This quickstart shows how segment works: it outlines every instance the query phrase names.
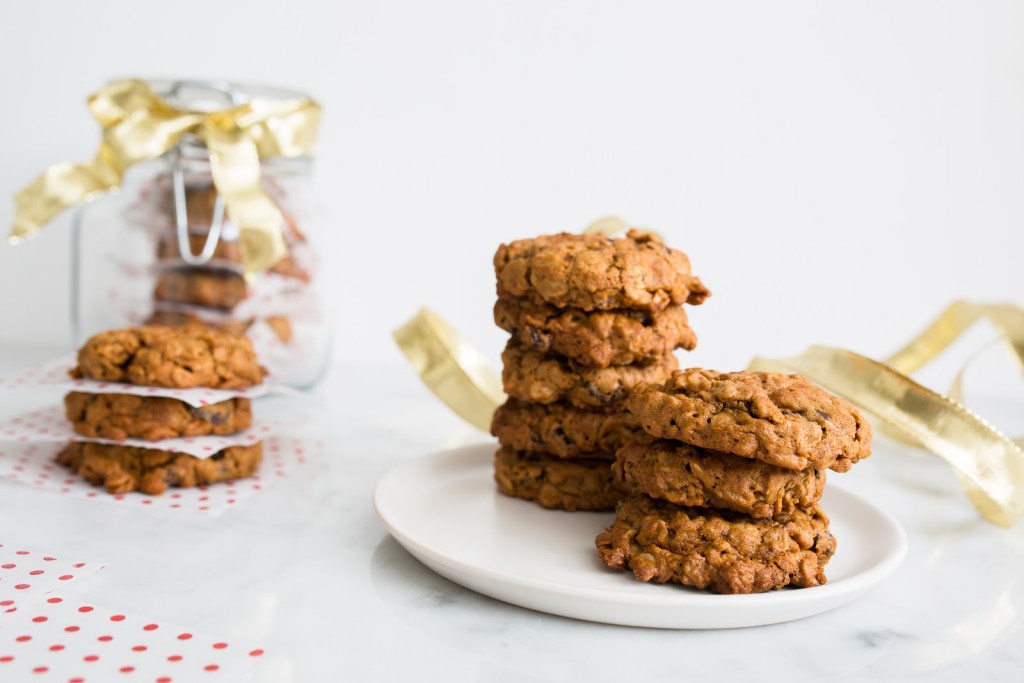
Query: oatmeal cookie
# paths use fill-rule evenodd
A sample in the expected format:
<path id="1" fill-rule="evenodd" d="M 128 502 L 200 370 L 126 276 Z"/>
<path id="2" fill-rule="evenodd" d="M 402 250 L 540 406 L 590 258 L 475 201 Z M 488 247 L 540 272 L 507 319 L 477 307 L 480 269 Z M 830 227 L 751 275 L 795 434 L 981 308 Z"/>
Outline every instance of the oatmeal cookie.
<path id="1" fill-rule="evenodd" d="M 609 455 L 602 458 L 588 458 L 568 461 L 541 455 L 518 452 L 511 448 L 503 447 L 496 452 L 494 463 L 495 467 L 495 480 L 500 491 L 506 495 L 533 501 L 546 508 L 570 511 L 585 510 L 612 511 L 623 494 L 616 486 L 611 473 Z"/>
<path id="2" fill-rule="evenodd" d="M 175 310 L 157 309 L 144 321 L 148 325 L 158 325 L 176 327 L 193 325 L 202 326 L 215 330 L 235 334 L 244 334 L 253 323 L 253 319 L 241 320 L 224 319 L 220 320 L 212 320 L 201 317 L 192 312 Z"/>
<path id="3" fill-rule="evenodd" d="M 166 269 L 158 274 L 153 297 L 159 301 L 205 306 L 222 309 L 232 309 L 247 297 L 247 286 L 244 276 L 236 272 L 220 270 L 211 270 L 192 268 Z"/>
<path id="4" fill-rule="evenodd" d="M 618 450 L 613 468 L 616 479 L 649 496 L 683 506 L 723 508 L 747 514 L 754 518 L 768 518 L 793 513 L 799 508 L 812 506 L 820 499 L 826 480 L 825 471 L 812 468 L 799 471 L 776 467 L 757 460 L 702 449 L 678 442 L 659 440 L 630 444 Z"/>
<path id="5" fill-rule="evenodd" d="M 299 265 L 291 255 L 286 255 L 266 271 L 307 283 L 311 281 L 311 277 L 308 271 Z M 242 257 L 240 243 L 236 240 L 228 240 L 221 238 L 217 242 L 211 259 L 236 264 L 241 269 Z M 176 260 L 181 258 L 181 254 L 176 233 L 170 233 L 164 235 L 158 243 L 158 258 L 164 260 Z M 201 253 L 205 245 L 207 238 L 205 234 L 197 234 L 191 233 L 189 239 L 191 253 L 197 256 Z"/>
<path id="6" fill-rule="evenodd" d="M 495 324 L 508 332 L 522 345 L 542 353 L 554 352 L 581 365 L 599 367 L 654 362 L 669 355 L 677 348 L 692 350 L 697 345 L 697 337 L 688 324 L 688 319 L 682 307 L 674 306 L 655 314 L 639 311 L 620 310 L 588 313 L 579 309 L 561 309 L 546 305 L 499 299 L 494 308 Z"/>
<path id="7" fill-rule="evenodd" d="M 245 337 L 218 332 L 201 326 L 171 327 L 147 326 L 101 332 L 88 339 L 79 351 L 77 365 L 70 373 L 72 377 L 112 382 L 125 382 L 138 385 L 184 388 L 204 387 L 227 389 L 242 388 L 260 384 L 266 372 L 259 364 L 250 341 Z"/>
<path id="8" fill-rule="evenodd" d="M 104 486 L 109 493 L 116 494 L 136 491 L 157 496 L 170 487 L 194 487 L 248 477 L 256 471 L 262 459 L 262 444 L 229 447 L 207 458 L 201 459 L 186 454 L 152 449 L 84 442 L 72 442 L 58 454 L 57 461 L 93 484 Z"/>
<path id="9" fill-rule="evenodd" d="M 678 366 L 677 358 L 669 355 L 647 364 L 638 364 L 600 368 L 584 366 L 564 358 L 532 350 L 511 339 L 502 354 L 503 366 L 502 376 L 505 392 L 512 397 L 523 401 L 546 404 L 563 401 L 584 409 L 618 404 L 626 398 L 631 387 L 639 383 L 663 383 Z"/>
<path id="10" fill-rule="evenodd" d="M 644 433 L 637 420 L 627 412 L 608 409 L 583 410 L 564 404 L 532 404 L 510 399 L 496 410 L 493 417 L 491 431 L 501 444 L 522 451 L 545 453 L 564 458 L 584 457 L 587 453 L 600 452 L 612 453 Z"/>
<path id="11" fill-rule="evenodd" d="M 696 276 L 691 275 L 689 259 L 683 252 L 669 248 L 655 235 L 631 229 L 624 238 L 613 239 L 601 234 L 577 234 L 563 233 L 516 241 L 500 246 L 493 259 L 497 280 L 498 298 L 528 299 L 534 303 L 594 310 L 629 308 L 657 312 L 672 304 L 701 304 L 710 293 Z"/>
<path id="12" fill-rule="evenodd" d="M 111 440 L 140 439 L 153 441 L 181 437 L 234 434 L 248 428 L 252 422 L 251 401 L 245 398 L 234 398 L 207 406 L 195 407 L 177 399 L 162 397 L 147 397 L 123 394 L 101 394 L 70 392 L 64 399 L 67 418 L 72 422 L 74 431 L 81 436 Z"/>
<path id="13" fill-rule="evenodd" d="M 671 582 L 724 594 L 753 593 L 777 589 L 787 586 L 808 587 L 827 583 L 824 567 L 835 551 L 836 541 L 828 529 L 829 520 L 818 506 L 760 521 L 731 511 L 683 507 L 644 496 L 624 498 L 618 506 L 614 523 L 608 530 L 597 536 L 596 543 L 601 561 L 613 569 L 631 569 L 639 581 Z"/>
<path id="14" fill-rule="evenodd" d="M 211 258 L 231 263 L 240 264 L 242 260 L 240 243 L 236 240 L 229 240 L 222 237 L 217 242 L 214 248 L 214 252 Z M 181 259 L 181 253 L 176 232 L 166 232 L 159 241 L 157 255 L 159 260 Z M 199 255 L 205 246 L 207 239 L 207 234 L 189 233 L 188 237 L 190 249 L 193 255 Z"/>
<path id="15" fill-rule="evenodd" d="M 682 441 L 703 448 L 758 459 L 776 466 L 797 470 L 809 467 L 845 472 L 856 462 L 869 456 L 872 430 L 870 425 L 853 406 L 820 388 L 801 376 L 776 373 L 750 372 L 721 373 L 713 370 L 690 369 L 676 372 L 664 385 L 639 385 L 632 390 L 626 405 L 651 436 Z"/>

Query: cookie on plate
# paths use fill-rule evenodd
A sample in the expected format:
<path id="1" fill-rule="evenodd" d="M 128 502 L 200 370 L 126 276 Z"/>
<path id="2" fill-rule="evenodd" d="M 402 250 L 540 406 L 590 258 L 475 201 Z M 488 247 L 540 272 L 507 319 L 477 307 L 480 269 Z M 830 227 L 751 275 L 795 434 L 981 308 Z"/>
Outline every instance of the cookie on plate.
<path id="1" fill-rule="evenodd" d="M 647 433 L 658 438 L 673 439 L 704 448 L 760 460 L 784 468 L 803 470 L 809 467 L 845 472 L 855 463 L 869 456 L 873 429 L 856 408 L 798 375 L 757 372 L 726 373 L 695 368 L 676 372 L 664 385 L 639 385 L 633 389 L 627 402 L 628 410 L 637 417 Z"/>
<path id="2" fill-rule="evenodd" d="M 570 460 L 566 460 L 543 455 L 519 452 L 512 448 L 502 447 L 496 452 L 494 464 L 495 468 L 495 480 L 500 491 L 506 495 L 533 501 L 546 508 L 570 511 L 585 510 L 613 510 L 623 494 L 617 486 L 611 472 L 611 456 L 607 455 Z"/>
<path id="3" fill-rule="evenodd" d="M 828 529 L 829 520 L 818 506 L 769 519 L 757 520 L 739 513 L 703 508 L 688 508 L 643 496 L 624 498 L 618 506 L 614 523 L 608 530 L 597 536 L 596 543 L 601 561 L 613 569 L 630 569 L 639 581 L 661 583 L 672 582 L 725 594 L 757 593 L 789 586 L 808 587 L 827 583 L 824 568 L 835 551 L 837 541 Z"/>
<path id="4" fill-rule="evenodd" d="M 491 432 L 502 445 L 521 451 L 545 453 L 564 458 L 582 457 L 593 452 L 613 453 L 643 433 L 638 422 L 629 412 L 606 409 L 584 410 L 560 403 L 546 405 L 530 403 L 510 399 L 495 411 L 492 422 Z"/>
<path id="5" fill-rule="evenodd" d="M 689 325 L 683 307 L 673 306 L 657 313 L 627 310 L 587 312 L 580 309 L 563 309 L 516 300 L 499 299 L 494 306 L 494 322 L 523 346 L 539 352 L 559 354 L 581 365 L 597 367 L 656 362 L 680 348 L 691 350 L 696 347 L 697 337 Z"/>
<path id="6" fill-rule="evenodd" d="M 618 480 L 644 494 L 683 506 L 723 508 L 747 514 L 754 518 L 767 518 L 794 513 L 797 509 L 811 507 L 821 498 L 826 481 L 825 471 L 812 468 L 797 471 L 773 466 L 757 460 L 707 450 L 668 440 L 633 443 L 618 450 L 613 470 Z"/>
<path id="7" fill-rule="evenodd" d="M 136 491 L 157 496 L 170 487 L 194 487 L 248 477 L 256 471 L 262 459 L 262 443 L 246 446 L 229 447 L 207 458 L 198 458 L 187 454 L 151 449 L 87 442 L 72 442 L 58 454 L 57 461 L 93 484 L 104 486 L 109 493 L 115 494 Z"/>
<path id="8" fill-rule="evenodd" d="M 669 355 L 649 363 L 598 368 L 581 365 L 565 358 L 535 351 L 511 340 L 502 354 L 503 367 L 502 376 L 505 393 L 522 401 L 547 404 L 563 401 L 583 409 L 609 406 L 621 403 L 628 395 L 629 389 L 639 383 L 662 383 L 679 367 L 675 356 Z"/>
<path id="9" fill-rule="evenodd" d="M 601 234 L 580 234 L 563 233 L 519 240 L 500 246 L 494 257 L 498 298 L 528 299 L 534 303 L 579 308 L 589 311 L 627 308 L 657 312 L 670 305 L 701 304 L 710 293 L 691 272 L 689 260 L 685 253 L 667 247 L 656 235 L 631 229 L 624 238 L 611 238 Z"/>

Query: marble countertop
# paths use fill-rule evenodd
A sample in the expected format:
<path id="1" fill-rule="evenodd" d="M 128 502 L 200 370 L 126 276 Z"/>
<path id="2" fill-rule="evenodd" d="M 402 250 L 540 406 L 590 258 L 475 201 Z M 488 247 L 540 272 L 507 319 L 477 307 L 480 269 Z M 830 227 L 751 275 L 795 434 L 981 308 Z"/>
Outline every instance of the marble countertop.
<path id="1" fill-rule="evenodd" d="M 274 682 L 430 680 L 502 682 L 588 680 L 903 680 L 921 676 L 930 681 L 1018 680 L 1024 661 L 1024 634 L 1020 628 L 1024 606 L 1024 524 L 1005 531 L 982 521 L 967 501 L 950 470 L 933 457 L 880 439 L 874 456 L 842 477 L 847 487 L 871 499 L 898 519 L 909 535 L 909 552 L 896 574 L 861 598 L 826 614 L 780 625 L 720 631 L 673 631 L 609 626 L 552 616 L 505 604 L 462 588 L 426 569 L 388 536 L 373 513 L 372 496 L 376 481 L 395 464 L 443 448 L 490 439 L 460 422 L 427 392 L 400 361 L 389 367 L 338 366 L 304 404 L 303 435 L 326 443 L 324 452 L 222 516 L 175 518 L 38 491 L 29 486 L 0 480 L 0 542 L 23 543 L 64 556 L 103 561 L 102 579 L 87 586 L 88 601 L 259 644 L 267 651 L 252 680 Z M 0 394 L 0 418 L 60 399 L 36 394 Z M 45 350 L 1 349 L 0 374 L 47 358 Z M 260 399 L 256 411 L 272 411 L 278 398 Z"/>

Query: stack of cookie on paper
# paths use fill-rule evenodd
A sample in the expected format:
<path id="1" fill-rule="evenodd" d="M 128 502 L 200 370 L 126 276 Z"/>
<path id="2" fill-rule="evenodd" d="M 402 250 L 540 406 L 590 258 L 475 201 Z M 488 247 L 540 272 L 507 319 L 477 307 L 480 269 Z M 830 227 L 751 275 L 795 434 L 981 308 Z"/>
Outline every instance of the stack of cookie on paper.
<path id="1" fill-rule="evenodd" d="M 58 456 L 58 462 L 111 493 L 135 491 L 156 495 L 171 487 L 192 487 L 246 477 L 254 473 L 262 458 L 262 443 L 227 447 L 204 458 L 160 448 L 162 440 L 179 438 L 234 435 L 250 427 L 252 420 L 251 399 L 237 396 L 199 408 L 176 398 L 132 393 L 89 393 L 77 390 L 65 396 L 65 412 L 76 434 L 87 440 L 71 442 Z M 151 326 L 103 332 L 90 338 L 79 351 L 72 377 L 108 383 L 120 383 L 148 387 L 153 394 L 159 394 L 159 388 L 180 389 L 206 388 L 236 390 L 259 385 L 265 375 L 247 338 L 195 326 L 180 328 Z M 117 444 L 127 440 L 152 442 L 152 448 Z"/>
<path id="2" fill-rule="evenodd" d="M 637 492 L 619 503 L 613 525 L 595 540 L 603 563 L 615 569 L 631 569 L 639 581 L 676 582 L 720 593 L 753 593 L 790 586 L 805 587 L 826 583 L 824 567 L 837 547 L 827 517 L 818 504 L 826 483 L 825 469 L 843 473 L 870 454 L 871 426 L 855 408 L 798 375 L 752 372 L 720 373 L 712 370 L 690 369 L 673 373 L 666 383 L 635 386 L 628 400 L 629 411 L 641 424 L 646 434 L 618 451 L 614 469 L 617 479 Z"/>
<path id="3" fill-rule="evenodd" d="M 249 295 L 249 288 L 242 266 L 242 251 L 237 227 L 224 217 L 223 204 L 218 207 L 218 193 L 212 184 L 189 187 L 185 192 L 185 212 L 187 224 L 187 237 L 179 234 L 174 224 L 162 227 L 158 235 L 156 284 L 154 290 L 154 309 L 146 323 L 173 326 L 198 323 L 220 330 L 240 334 L 245 332 L 254 321 L 253 317 L 238 318 L 234 311 Z M 282 276 L 299 288 L 310 281 L 309 273 L 297 264 L 292 256 L 286 256 L 272 267 L 269 272 Z M 272 313 L 261 318 L 285 345 L 292 340 L 292 327 L 287 317 Z M 203 254 L 215 223 L 222 227 L 210 245 L 209 259 L 198 265 L 192 265 L 182 257 L 185 252 L 197 257 Z M 293 245 L 305 239 L 293 221 L 288 220 L 285 232 L 286 241 Z M 165 201 L 165 216 L 177 215 L 169 191 Z"/>
<path id="4" fill-rule="evenodd" d="M 627 412 L 623 403 L 631 387 L 640 382 L 664 382 L 679 365 L 672 352 L 678 348 L 692 349 L 697 343 L 682 304 L 701 304 L 710 293 L 692 273 L 686 254 L 668 247 L 654 234 L 633 230 L 617 240 L 601 234 L 559 234 L 515 241 L 499 248 L 494 258 L 498 299 L 494 311 L 496 325 L 512 334 L 503 354 L 503 385 L 510 399 L 495 412 L 491 430 L 502 446 L 495 455 L 495 478 L 502 493 L 538 502 L 542 507 L 569 510 L 612 510 L 623 494 L 611 474 L 615 451 L 633 440 L 641 432 L 638 420 Z"/>

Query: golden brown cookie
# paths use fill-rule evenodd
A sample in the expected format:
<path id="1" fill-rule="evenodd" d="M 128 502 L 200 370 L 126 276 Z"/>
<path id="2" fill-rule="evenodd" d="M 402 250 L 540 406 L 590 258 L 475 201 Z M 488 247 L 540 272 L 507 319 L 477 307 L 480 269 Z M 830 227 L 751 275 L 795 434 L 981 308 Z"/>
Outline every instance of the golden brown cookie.
<path id="1" fill-rule="evenodd" d="M 156 309 L 145 321 L 146 325 L 158 325 L 176 327 L 191 325 L 196 325 L 231 334 L 244 334 L 252 324 L 253 320 L 234 320 L 228 319 L 215 321 L 203 318 L 191 312 L 174 310 Z"/>
<path id="2" fill-rule="evenodd" d="M 808 587 L 827 583 L 824 568 L 835 551 L 836 541 L 828 529 L 829 520 L 818 506 L 769 519 L 756 520 L 736 512 L 699 508 L 688 508 L 643 496 L 622 499 L 618 506 L 615 521 L 609 529 L 597 536 L 596 543 L 601 561 L 612 569 L 631 569 L 639 581 L 672 582 L 725 594 L 756 593 L 789 586 Z"/>
<path id="3" fill-rule="evenodd" d="M 826 482 L 825 471 L 812 468 L 800 471 L 779 468 L 756 460 L 702 449 L 678 442 L 659 440 L 630 444 L 618 450 L 613 470 L 618 480 L 649 496 L 684 506 L 723 508 L 747 514 L 754 518 L 767 518 L 792 513 L 799 508 L 811 507 L 820 499 Z"/>
<path id="4" fill-rule="evenodd" d="M 623 494 L 616 486 L 612 476 L 610 456 L 572 460 L 565 460 L 541 455 L 518 452 L 511 448 L 502 447 L 495 453 L 495 477 L 499 490 L 506 495 L 533 501 L 546 508 L 570 511 L 585 510 L 613 510 Z"/>
<path id="5" fill-rule="evenodd" d="M 189 246 L 193 255 L 198 255 L 202 252 L 213 220 L 217 192 L 212 184 L 186 188 L 185 192 L 189 231 Z M 212 258 L 224 261 L 241 264 L 242 260 L 241 246 L 237 239 L 225 239 L 221 237 L 216 244 Z M 287 255 L 267 270 L 274 273 L 306 282 L 311 280 L 309 272 L 298 265 L 290 255 Z M 172 229 L 164 233 L 158 241 L 158 259 L 180 259 L 181 254 L 176 231 Z M 281 211 L 285 222 L 284 237 L 290 247 L 299 242 L 306 242 L 306 237 L 299 228 L 294 216 L 286 212 Z M 174 214 L 173 195 L 168 191 L 163 201 L 165 210 L 173 218 Z"/>
<path id="6" fill-rule="evenodd" d="M 633 389 L 627 403 L 629 409 L 641 422 L 645 431 L 658 438 L 673 439 L 704 448 L 761 460 L 773 465 L 796 470 L 829 468 L 839 472 L 848 471 L 854 463 L 869 456 L 873 429 L 856 408 L 798 375 L 756 372 L 725 373 L 697 368 L 675 372 L 665 385 L 639 385 Z"/>
<path id="7" fill-rule="evenodd" d="M 215 246 L 213 254 L 211 258 L 232 263 L 241 264 L 242 259 L 240 243 L 236 240 L 230 240 L 219 238 Z M 158 243 L 158 259 L 164 260 L 181 259 L 181 252 L 176 232 L 168 232 L 162 235 Z M 206 244 L 208 236 L 205 232 L 201 234 L 189 233 L 188 238 L 191 254 L 197 256 L 201 254 Z"/>
<path id="8" fill-rule="evenodd" d="M 495 323 L 525 347 L 544 353 L 552 352 L 566 357 L 580 365 L 598 367 L 656 362 L 679 348 L 691 350 L 697 345 L 697 337 L 688 324 L 687 316 L 682 307 L 672 306 L 658 313 L 624 310 L 588 313 L 579 309 L 560 309 L 553 306 L 532 304 L 519 300 L 498 299 L 494 308 Z"/>
<path id="9" fill-rule="evenodd" d="M 229 447 L 207 458 L 201 459 L 182 453 L 88 442 L 72 442 L 58 454 L 57 461 L 93 484 L 104 486 L 109 493 L 115 494 L 136 491 L 157 496 L 170 487 L 194 487 L 248 477 L 256 471 L 262 459 L 262 443 L 246 446 Z"/>
<path id="10" fill-rule="evenodd" d="M 493 259 L 497 280 L 498 298 L 527 299 L 534 303 L 579 308 L 589 311 L 627 308 L 657 312 L 673 304 L 701 304 L 710 293 L 696 276 L 691 275 L 689 259 L 683 252 L 669 248 L 655 235 L 631 229 L 625 237 L 614 239 L 601 234 L 578 234 L 564 233 L 514 241 L 500 246 Z"/>
<path id="11" fill-rule="evenodd" d="M 198 326 L 178 327 L 147 326 L 101 332 L 88 339 L 78 353 L 78 364 L 70 373 L 72 377 L 114 382 L 125 382 L 140 385 L 180 388 L 204 387 L 229 389 L 249 387 L 261 383 L 266 372 L 259 364 L 250 341 L 245 337 L 223 333 Z"/>
<path id="12" fill-rule="evenodd" d="M 510 339 L 502 355 L 503 365 L 502 378 L 505 391 L 509 396 L 527 402 L 547 404 L 564 401 L 581 408 L 605 407 L 620 403 L 627 397 L 630 388 L 639 383 L 662 383 L 679 367 L 675 356 L 669 355 L 647 364 L 638 364 L 600 368 L 584 366 L 562 357 L 538 352 L 523 346 Z"/>
<path id="13" fill-rule="evenodd" d="M 300 266 L 291 255 L 286 255 L 269 268 L 267 272 L 309 283 L 311 279 L 309 272 Z M 211 259 L 237 264 L 241 267 L 242 259 L 240 243 L 236 240 L 226 240 L 222 238 L 217 241 Z M 161 238 L 158 244 L 158 258 L 165 260 L 175 260 L 181 258 L 181 252 L 176 233 L 168 233 Z M 188 237 L 191 253 L 197 256 L 202 253 L 206 243 L 207 235 L 190 233 Z"/>
<path id="14" fill-rule="evenodd" d="M 491 431 L 501 444 L 522 451 L 551 454 L 563 458 L 585 457 L 588 453 L 599 452 L 612 453 L 643 434 L 638 421 L 627 412 L 609 409 L 582 410 L 565 404 L 532 404 L 510 399 L 496 410 L 493 417 Z"/>
<path id="15" fill-rule="evenodd" d="M 232 309 L 245 299 L 248 290 L 244 276 L 232 271 L 191 268 L 179 268 L 161 271 L 158 275 L 153 297 L 159 301 L 194 305 L 225 309 Z"/>
<path id="16" fill-rule="evenodd" d="M 205 406 L 197 407 L 176 399 L 161 397 L 146 397 L 123 394 L 99 394 L 71 392 L 64 399 L 67 418 L 72 422 L 74 431 L 81 436 L 110 440 L 141 439 L 154 441 L 163 439 L 194 436 L 234 434 L 248 428 L 252 422 L 251 401 L 245 398 L 235 398 Z"/>

